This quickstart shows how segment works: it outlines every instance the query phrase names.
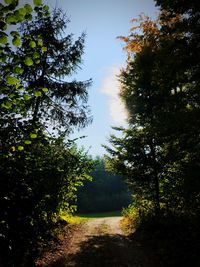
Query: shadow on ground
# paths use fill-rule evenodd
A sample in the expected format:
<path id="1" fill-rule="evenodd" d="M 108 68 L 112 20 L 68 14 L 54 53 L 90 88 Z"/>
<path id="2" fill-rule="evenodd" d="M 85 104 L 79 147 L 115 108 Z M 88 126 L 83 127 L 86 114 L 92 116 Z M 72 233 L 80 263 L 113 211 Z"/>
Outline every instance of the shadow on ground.
<path id="1" fill-rule="evenodd" d="M 162 231 L 156 230 L 146 231 L 139 229 L 131 236 L 127 237 L 123 235 L 112 235 L 104 234 L 96 236 L 91 236 L 80 244 L 80 249 L 75 254 L 65 255 L 58 258 L 55 262 L 44 266 L 47 267 L 73 267 L 71 266 L 80 267 L 200 267 L 200 236 L 195 233 L 186 231 L 186 229 L 170 228 L 168 230 L 164 229 Z"/>
<path id="2" fill-rule="evenodd" d="M 60 257 L 57 261 L 47 266 L 49 267 L 67 267 L 71 266 L 82 267 L 133 267 L 153 266 L 144 258 L 143 252 L 139 244 L 133 243 L 129 238 L 122 235 L 109 235 L 105 234 L 107 235 L 93 236 L 80 244 L 80 250 L 76 254 L 72 255 L 64 256 Z"/>

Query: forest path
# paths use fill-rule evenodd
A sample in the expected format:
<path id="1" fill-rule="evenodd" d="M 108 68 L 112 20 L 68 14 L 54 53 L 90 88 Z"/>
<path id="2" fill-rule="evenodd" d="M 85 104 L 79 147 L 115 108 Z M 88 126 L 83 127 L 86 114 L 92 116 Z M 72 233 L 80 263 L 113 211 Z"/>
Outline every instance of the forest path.
<path id="1" fill-rule="evenodd" d="M 55 253 L 53 260 L 49 263 L 43 264 L 38 266 L 49 267 L 118 267 L 148 267 L 152 266 L 141 246 L 138 242 L 132 240 L 124 234 L 120 227 L 120 221 L 123 217 L 107 217 L 89 220 L 81 225 L 73 234 L 66 248 L 64 241 L 59 253 Z"/>

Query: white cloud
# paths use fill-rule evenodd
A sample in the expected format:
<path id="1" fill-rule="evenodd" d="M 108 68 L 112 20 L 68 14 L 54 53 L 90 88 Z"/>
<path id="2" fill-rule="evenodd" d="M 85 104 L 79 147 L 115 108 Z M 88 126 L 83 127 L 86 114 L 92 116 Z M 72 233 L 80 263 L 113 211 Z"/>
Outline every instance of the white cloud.
<path id="1" fill-rule="evenodd" d="M 123 124 L 126 122 L 127 114 L 127 112 L 124 105 L 121 100 L 119 96 L 120 88 L 120 84 L 117 77 L 120 73 L 120 67 L 118 66 L 113 66 L 106 69 L 107 74 L 103 80 L 102 85 L 100 89 L 101 92 L 109 96 L 109 107 L 110 115 L 114 123 Z"/>

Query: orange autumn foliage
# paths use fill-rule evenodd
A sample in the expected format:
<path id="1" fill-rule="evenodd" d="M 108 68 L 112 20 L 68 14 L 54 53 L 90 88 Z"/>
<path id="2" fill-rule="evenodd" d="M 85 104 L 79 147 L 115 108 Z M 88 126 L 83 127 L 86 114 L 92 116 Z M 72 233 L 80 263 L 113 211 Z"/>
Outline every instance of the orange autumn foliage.
<path id="1" fill-rule="evenodd" d="M 132 19 L 131 22 L 135 24 L 133 27 L 131 27 L 129 36 L 119 36 L 118 39 L 119 39 L 126 43 L 124 47 L 124 51 L 125 49 L 129 55 L 141 52 L 144 47 L 150 47 L 155 50 L 158 45 L 157 39 L 158 40 L 162 38 L 171 38 L 173 37 L 163 36 L 161 33 L 160 28 L 164 26 L 169 27 L 167 28 L 172 28 L 183 19 L 180 15 L 173 16 L 175 17 L 170 17 L 168 12 L 166 11 L 162 11 L 159 16 L 156 20 L 153 20 L 149 17 L 142 14 L 137 18 Z"/>

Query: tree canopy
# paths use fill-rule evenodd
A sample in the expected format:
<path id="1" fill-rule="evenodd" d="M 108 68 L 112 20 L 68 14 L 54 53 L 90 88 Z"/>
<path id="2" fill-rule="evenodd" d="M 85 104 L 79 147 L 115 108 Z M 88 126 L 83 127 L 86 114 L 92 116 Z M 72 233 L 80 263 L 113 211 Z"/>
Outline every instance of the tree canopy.
<path id="1" fill-rule="evenodd" d="M 112 147 L 108 148 L 110 164 L 115 171 L 124 175 L 133 188 L 136 203 L 139 209 L 145 206 L 145 211 L 153 209 L 158 215 L 162 209 L 162 213 L 186 214 L 190 216 L 198 215 L 199 205 L 199 155 L 198 148 L 200 143 L 199 134 L 200 115 L 199 96 L 199 53 L 198 49 L 199 13 L 199 4 L 194 1 L 189 4 L 184 1 L 156 1 L 161 8 L 159 16 L 155 21 L 143 15 L 138 19 L 133 19 L 134 27 L 131 28 L 130 35 L 118 37 L 125 42 L 125 49 L 127 53 L 126 67 L 122 70 L 119 78 L 121 83 L 121 97 L 124 102 L 129 114 L 129 129 L 120 129 L 124 136 L 120 138 L 111 135 L 110 140 Z"/>

